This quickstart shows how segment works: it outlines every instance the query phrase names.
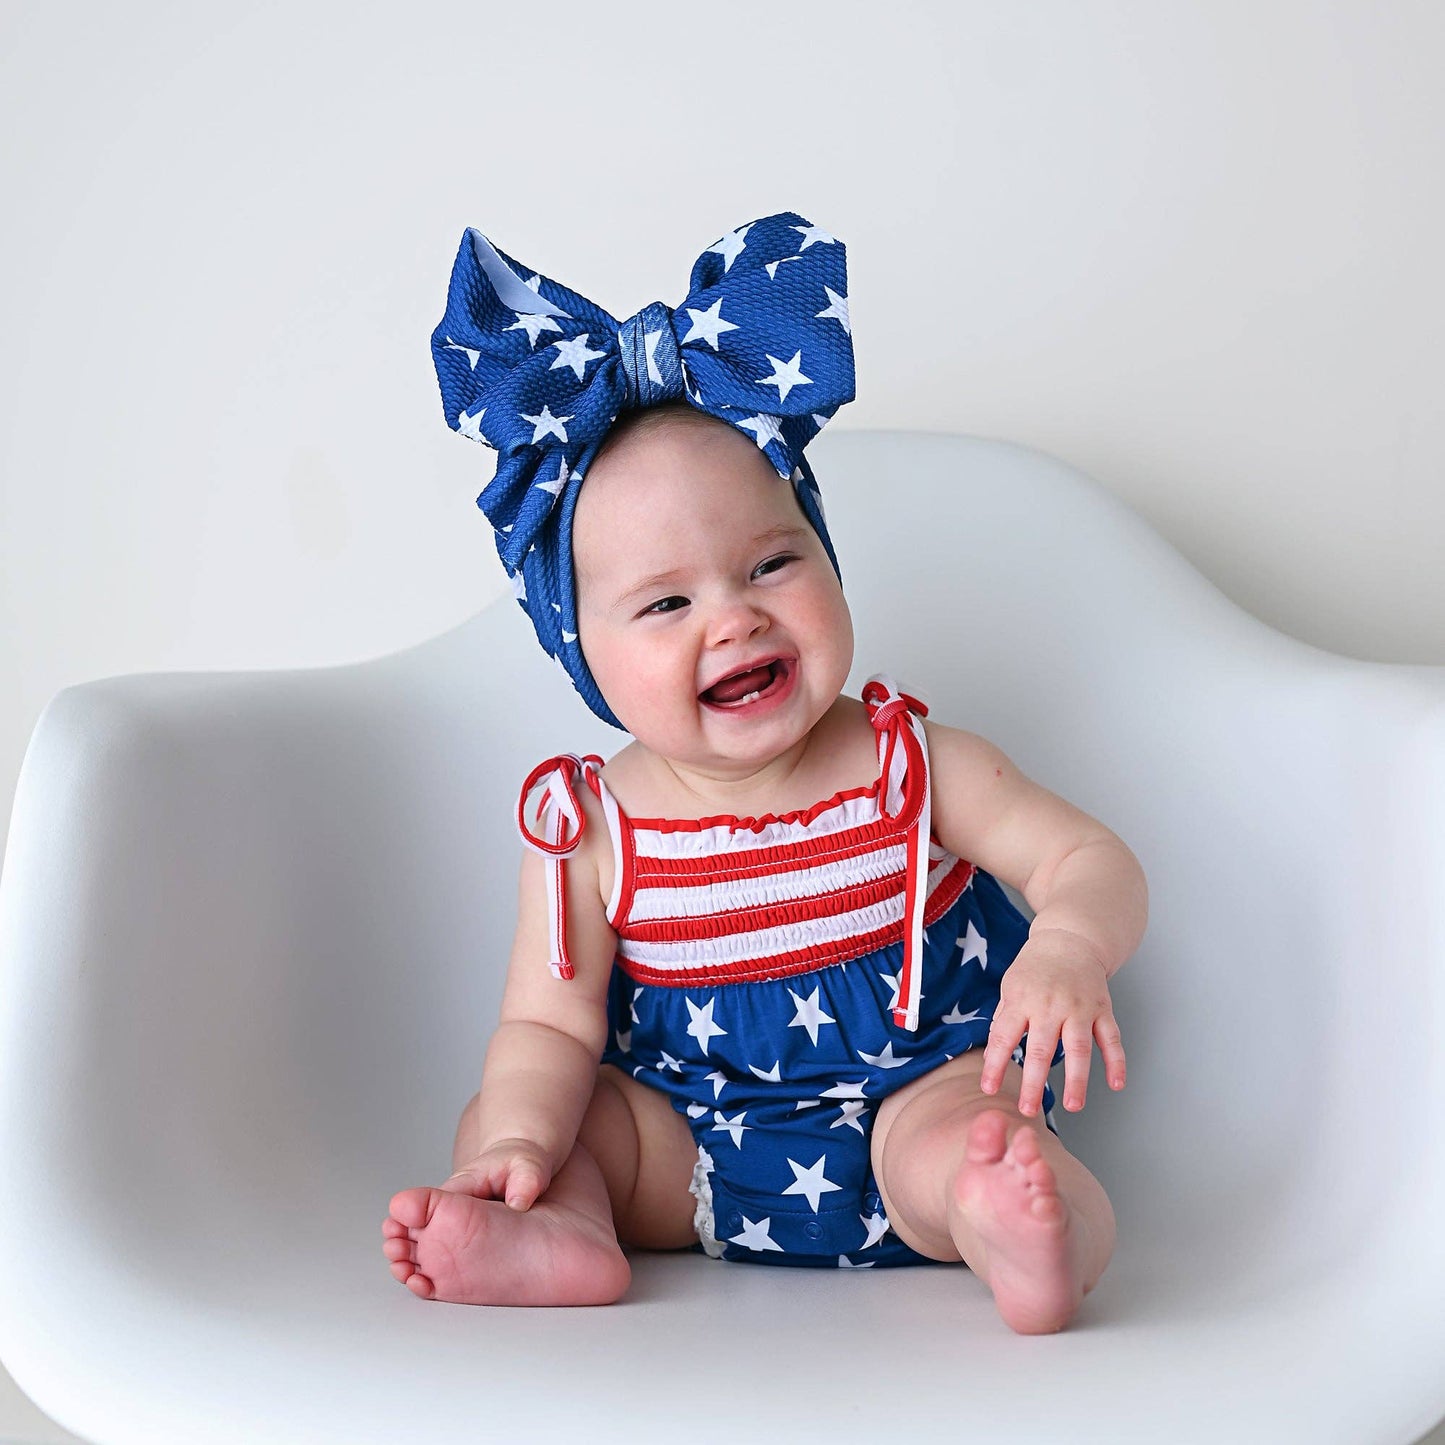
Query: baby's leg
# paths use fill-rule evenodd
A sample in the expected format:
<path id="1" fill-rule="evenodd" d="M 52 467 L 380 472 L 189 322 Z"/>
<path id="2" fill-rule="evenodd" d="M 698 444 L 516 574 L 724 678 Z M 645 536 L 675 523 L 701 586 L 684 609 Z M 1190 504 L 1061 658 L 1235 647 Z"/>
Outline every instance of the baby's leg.
<path id="1" fill-rule="evenodd" d="M 539 1199 L 525 1213 L 512 1210 L 503 1202 L 438 1188 L 413 1188 L 394 1195 L 383 1229 L 383 1249 L 395 1277 L 421 1297 L 468 1303 L 531 1305 L 612 1303 L 626 1293 L 631 1272 L 620 1247 L 614 1212 L 625 1222 L 623 1238 L 646 1247 L 673 1248 L 697 1238 L 691 1227 L 691 1196 L 686 1192 L 696 1151 L 686 1126 L 664 1098 L 604 1065 L 572 1152 Z M 477 1154 L 475 1097 L 463 1112 L 452 1153 L 455 1170 Z M 687 1143 L 680 1148 L 676 1131 L 650 1106 L 660 1104 Z"/>
<path id="2" fill-rule="evenodd" d="M 613 1065 L 599 1065 L 597 1086 L 577 1135 L 601 1168 L 618 1239 L 626 1245 L 661 1250 L 684 1248 L 698 1240 L 693 1221 L 696 1202 L 689 1189 L 698 1152 L 689 1129 L 663 1093 L 643 1085 Z M 476 1127 L 480 1095 L 472 1096 L 459 1122 L 452 1153 L 452 1170 L 458 1170 L 478 1153 L 481 1144 Z"/>
<path id="3" fill-rule="evenodd" d="M 933 1259 L 965 1261 L 990 1286 L 1002 1318 L 1020 1334 L 1062 1330 L 1102 1274 L 1114 1248 L 1114 1213 L 1102 1186 L 1038 1118 L 1025 1116 L 1017 1108 L 1022 1069 L 1010 1065 L 998 1093 L 986 1096 L 978 1086 L 984 1049 L 971 1049 L 883 1100 L 875 1120 L 870 1154 L 889 1222 L 906 1244 Z"/>

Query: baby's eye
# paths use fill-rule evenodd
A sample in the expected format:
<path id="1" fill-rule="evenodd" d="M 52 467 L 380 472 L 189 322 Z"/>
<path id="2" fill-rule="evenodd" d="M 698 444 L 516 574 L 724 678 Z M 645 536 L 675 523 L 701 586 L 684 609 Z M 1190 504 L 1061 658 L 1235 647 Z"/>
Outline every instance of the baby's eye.
<path id="1" fill-rule="evenodd" d="M 661 615 L 678 609 L 667 604 L 675 603 L 682 607 L 688 606 L 688 598 L 674 595 L 660 600 L 644 610 L 641 615 Z"/>
<path id="2" fill-rule="evenodd" d="M 758 565 L 753 575 L 766 575 L 796 558 L 790 554 L 771 558 Z"/>

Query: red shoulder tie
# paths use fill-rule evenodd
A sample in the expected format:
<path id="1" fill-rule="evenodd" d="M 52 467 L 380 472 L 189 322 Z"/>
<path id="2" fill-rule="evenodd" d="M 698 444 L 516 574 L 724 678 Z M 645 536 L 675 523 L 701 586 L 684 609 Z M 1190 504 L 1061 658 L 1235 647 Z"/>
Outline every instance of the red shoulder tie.
<path id="1" fill-rule="evenodd" d="M 862 695 L 877 733 L 880 764 L 879 814 L 906 830 L 906 878 L 904 951 L 898 1003 L 893 1012 L 894 1022 L 911 1032 L 918 1029 L 923 945 L 923 922 L 930 862 L 928 844 L 931 834 L 931 791 L 922 718 L 929 711 L 921 701 L 899 690 L 887 675 L 877 673 L 866 682 Z"/>
<path id="2" fill-rule="evenodd" d="M 524 844 L 543 856 L 547 888 L 550 960 L 548 964 L 554 977 L 571 980 L 576 973 L 567 948 L 563 860 L 575 852 L 583 836 L 585 816 L 578 802 L 572 779 L 580 771 L 592 786 L 592 774 L 604 764 L 601 756 L 564 754 L 552 757 L 535 766 L 523 783 L 517 805 L 516 822 Z M 530 795 L 539 785 L 545 788 L 534 817 L 539 825 L 552 834 L 550 838 L 532 832 L 527 823 L 526 811 Z"/>

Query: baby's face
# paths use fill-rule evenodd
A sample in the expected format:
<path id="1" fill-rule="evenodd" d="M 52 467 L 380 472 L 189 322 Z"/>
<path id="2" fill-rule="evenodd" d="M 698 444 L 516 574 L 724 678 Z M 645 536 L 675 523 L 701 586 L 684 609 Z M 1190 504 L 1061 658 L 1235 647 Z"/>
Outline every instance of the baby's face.
<path id="1" fill-rule="evenodd" d="M 580 645 L 603 696 L 628 731 L 656 754 L 723 776 L 743 776 L 802 740 L 838 697 L 852 663 L 853 633 L 846 601 L 824 548 L 792 491 L 750 439 L 722 422 L 688 422 L 628 435 L 589 471 L 579 494 L 572 531 Z M 723 679 L 761 667 L 745 684 L 713 690 Z"/>

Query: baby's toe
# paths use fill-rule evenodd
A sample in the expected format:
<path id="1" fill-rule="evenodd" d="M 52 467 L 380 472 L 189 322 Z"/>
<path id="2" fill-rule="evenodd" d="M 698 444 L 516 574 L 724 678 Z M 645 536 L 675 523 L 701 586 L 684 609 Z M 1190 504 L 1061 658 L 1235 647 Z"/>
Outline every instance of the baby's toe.
<path id="1" fill-rule="evenodd" d="M 394 1217 L 390 1216 L 382 1224 L 382 1232 L 385 1239 L 392 1239 L 408 1235 L 407 1227 Z"/>
<path id="2" fill-rule="evenodd" d="M 1056 1223 L 1063 1220 L 1065 1213 L 1065 1204 L 1056 1192 L 1036 1193 L 1031 1199 L 1029 1205 L 1030 1212 L 1035 1219 L 1045 1223 Z"/>
<path id="3" fill-rule="evenodd" d="M 383 1253 L 390 1260 L 394 1262 L 405 1260 L 415 1261 L 415 1249 L 414 1242 L 408 1237 L 387 1239 L 383 1245 Z"/>
<path id="4" fill-rule="evenodd" d="M 430 1197 L 434 1191 L 427 1186 L 402 1190 L 393 1196 L 389 1204 L 390 1213 L 405 1229 L 412 1230 L 423 1228 L 428 1222 L 428 1208 Z"/>
<path id="5" fill-rule="evenodd" d="M 1031 1127 L 1024 1125 L 1016 1130 L 1010 1142 L 1010 1147 L 1013 1159 L 1026 1169 L 1042 1159 L 1042 1151 L 1036 1134 Z"/>
<path id="6" fill-rule="evenodd" d="M 971 1123 L 966 1142 L 966 1155 L 969 1161 L 975 1163 L 995 1163 L 1004 1156 L 1007 1133 L 1007 1117 L 998 1109 L 988 1109 L 979 1114 Z"/>
<path id="7" fill-rule="evenodd" d="M 430 1300 L 435 1294 L 435 1288 L 431 1280 L 419 1271 L 415 1271 L 404 1281 L 408 1288 L 419 1297 Z"/>

